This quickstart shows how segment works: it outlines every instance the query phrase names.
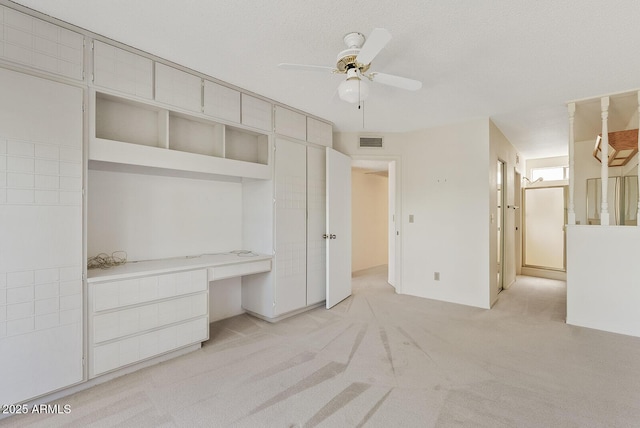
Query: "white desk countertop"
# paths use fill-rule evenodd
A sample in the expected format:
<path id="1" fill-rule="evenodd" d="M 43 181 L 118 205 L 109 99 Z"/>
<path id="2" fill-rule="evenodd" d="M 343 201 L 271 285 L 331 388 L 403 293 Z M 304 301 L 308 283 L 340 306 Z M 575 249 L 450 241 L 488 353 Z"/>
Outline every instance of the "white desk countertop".
<path id="1" fill-rule="evenodd" d="M 272 259 L 271 255 L 258 254 L 251 252 L 240 251 L 236 252 L 209 254 L 152 260 L 128 262 L 125 264 L 106 269 L 92 269 L 87 271 L 87 282 L 92 283 L 132 278 L 142 276 L 152 275 L 204 268 L 210 268 L 268 260 Z"/>

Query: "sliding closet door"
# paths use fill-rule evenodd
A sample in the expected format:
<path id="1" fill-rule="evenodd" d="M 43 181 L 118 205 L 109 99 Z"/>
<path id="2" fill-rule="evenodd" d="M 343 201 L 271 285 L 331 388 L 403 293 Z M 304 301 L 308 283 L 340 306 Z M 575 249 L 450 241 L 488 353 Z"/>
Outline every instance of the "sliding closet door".
<path id="1" fill-rule="evenodd" d="M 82 381 L 82 160 L 83 90 L 79 88 L 6 70 L 0 68 L 0 190 L 0 364 L 2 372 L 0 403 L 9 404 L 29 399 Z"/>

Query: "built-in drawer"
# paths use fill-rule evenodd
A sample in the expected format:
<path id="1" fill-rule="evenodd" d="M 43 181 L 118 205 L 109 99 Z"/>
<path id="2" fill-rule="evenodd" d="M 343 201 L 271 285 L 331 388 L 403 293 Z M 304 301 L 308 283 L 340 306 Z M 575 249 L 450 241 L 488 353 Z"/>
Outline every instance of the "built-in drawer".
<path id="1" fill-rule="evenodd" d="M 208 339 L 208 317 L 203 317 L 185 322 L 172 325 L 145 333 L 96 346 L 92 350 L 90 370 L 90 378 L 101 374 L 156 356 L 169 352 L 194 343 L 202 342 Z"/>
<path id="2" fill-rule="evenodd" d="M 202 291 L 206 291 L 208 287 L 206 269 L 166 274 L 146 277 L 95 283 L 90 284 L 91 306 L 92 313 L 119 308 Z"/>
<path id="3" fill-rule="evenodd" d="M 246 262 L 241 263 L 208 268 L 208 279 L 211 281 L 241 276 L 258 273 L 266 272 L 271 270 L 271 260 L 258 260 L 260 261 Z"/>
<path id="4" fill-rule="evenodd" d="M 99 314 L 94 316 L 92 326 L 92 343 L 97 344 L 107 341 L 143 332 L 175 323 L 207 315 L 208 311 L 207 307 L 208 301 L 206 292 L 148 304 Z"/>

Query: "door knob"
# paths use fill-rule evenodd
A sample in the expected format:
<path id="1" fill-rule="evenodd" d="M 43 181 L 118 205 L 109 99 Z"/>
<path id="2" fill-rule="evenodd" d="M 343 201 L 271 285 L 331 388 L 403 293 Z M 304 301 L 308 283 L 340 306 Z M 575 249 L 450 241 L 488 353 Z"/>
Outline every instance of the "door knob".
<path id="1" fill-rule="evenodd" d="M 330 239 L 336 239 L 336 235 L 335 234 L 331 234 L 330 237 Z"/>
<path id="2" fill-rule="evenodd" d="M 325 234 L 323 234 L 323 239 L 328 239 L 329 237 L 329 235 Z"/>

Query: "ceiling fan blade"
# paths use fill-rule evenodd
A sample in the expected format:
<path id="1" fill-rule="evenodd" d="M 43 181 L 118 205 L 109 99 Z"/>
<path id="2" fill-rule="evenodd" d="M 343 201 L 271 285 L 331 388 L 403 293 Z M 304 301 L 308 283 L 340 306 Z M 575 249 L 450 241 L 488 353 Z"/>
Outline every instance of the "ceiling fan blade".
<path id="1" fill-rule="evenodd" d="M 291 70 L 313 71 L 320 72 L 329 72 L 334 73 L 338 71 L 335 67 L 319 66 L 313 65 L 295 64 L 285 63 L 277 64 L 279 68 Z"/>
<path id="2" fill-rule="evenodd" d="M 375 28 L 366 40 L 359 53 L 356 59 L 357 62 L 365 65 L 370 63 L 387 44 L 392 38 L 391 34 L 385 28 Z"/>
<path id="3" fill-rule="evenodd" d="M 415 91 L 422 88 L 422 82 L 415 80 L 394 75 L 387 74 L 374 72 L 369 75 L 372 81 L 375 82 L 403 89 Z"/>

